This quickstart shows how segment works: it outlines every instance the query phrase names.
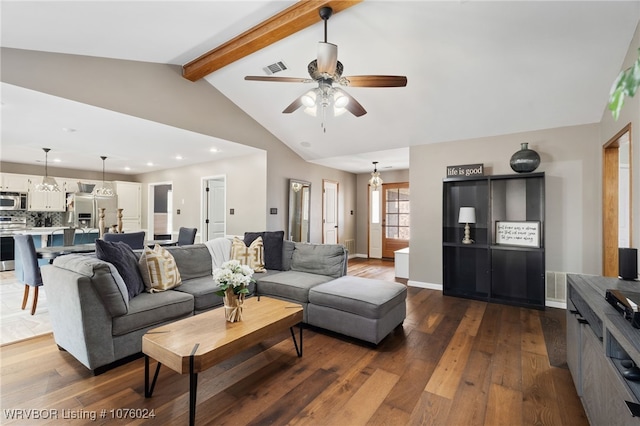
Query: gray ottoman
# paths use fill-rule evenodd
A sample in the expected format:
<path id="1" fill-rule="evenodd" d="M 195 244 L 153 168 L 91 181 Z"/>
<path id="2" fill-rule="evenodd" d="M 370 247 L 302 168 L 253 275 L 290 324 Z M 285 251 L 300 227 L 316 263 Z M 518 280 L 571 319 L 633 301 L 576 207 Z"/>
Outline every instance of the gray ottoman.
<path id="1" fill-rule="evenodd" d="M 395 328 L 404 321 L 406 314 L 406 287 L 400 283 L 350 276 L 344 276 L 332 281 L 313 287 L 309 292 L 309 303 L 307 307 L 307 323 L 316 326 L 365 341 L 377 344 Z"/>

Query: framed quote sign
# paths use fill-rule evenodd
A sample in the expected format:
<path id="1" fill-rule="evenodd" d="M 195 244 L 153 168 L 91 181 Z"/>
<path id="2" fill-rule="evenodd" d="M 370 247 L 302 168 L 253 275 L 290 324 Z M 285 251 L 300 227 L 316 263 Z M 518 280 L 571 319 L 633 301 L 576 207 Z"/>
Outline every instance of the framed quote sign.
<path id="1" fill-rule="evenodd" d="M 540 247 L 540 231 L 541 223 L 538 221 L 497 221 L 496 224 L 496 235 L 495 233 L 496 244 L 527 247 Z"/>

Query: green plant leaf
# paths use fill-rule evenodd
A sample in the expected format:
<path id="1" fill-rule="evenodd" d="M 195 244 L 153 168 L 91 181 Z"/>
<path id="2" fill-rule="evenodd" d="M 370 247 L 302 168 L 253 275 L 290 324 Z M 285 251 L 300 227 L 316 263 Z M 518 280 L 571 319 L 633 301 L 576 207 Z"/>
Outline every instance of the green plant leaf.
<path id="1" fill-rule="evenodd" d="M 621 72 L 616 79 L 611 89 L 608 108 L 612 111 L 613 120 L 617 120 L 621 109 L 624 104 L 624 100 L 625 96 L 633 97 L 640 86 L 640 49 L 638 49 L 639 56 L 634 65 Z"/>

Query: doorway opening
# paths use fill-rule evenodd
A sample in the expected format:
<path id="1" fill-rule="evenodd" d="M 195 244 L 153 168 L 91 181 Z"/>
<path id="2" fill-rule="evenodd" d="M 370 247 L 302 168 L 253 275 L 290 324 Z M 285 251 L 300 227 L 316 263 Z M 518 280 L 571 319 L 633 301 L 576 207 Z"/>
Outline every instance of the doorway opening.
<path id="1" fill-rule="evenodd" d="M 202 234 L 202 242 L 226 236 L 226 176 L 218 176 L 206 177 L 202 179 L 202 219 L 201 224 Z"/>
<path id="2" fill-rule="evenodd" d="M 632 213 L 632 174 L 631 153 L 632 149 L 631 124 L 629 123 L 603 146 L 603 255 L 603 276 L 618 277 L 618 248 L 629 248 L 632 244 L 632 225 L 631 221 Z"/>
<path id="3" fill-rule="evenodd" d="M 382 188 L 372 189 L 370 185 L 369 202 L 369 258 L 378 258 L 395 259 L 395 251 L 409 247 L 410 215 L 410 194 L 408 181 L 396 183 L 383 184 Z"/>
<path id="4" fill-rule="evenodd" d="M 148 207 L 148 215 L 149 221 L 148 226 L 150 235 L 155 240 L 170 240 L 173 236 L 173 201 L 172 182 L 161 182 L 159 183 L 153 183 L 149 184 Z"/>

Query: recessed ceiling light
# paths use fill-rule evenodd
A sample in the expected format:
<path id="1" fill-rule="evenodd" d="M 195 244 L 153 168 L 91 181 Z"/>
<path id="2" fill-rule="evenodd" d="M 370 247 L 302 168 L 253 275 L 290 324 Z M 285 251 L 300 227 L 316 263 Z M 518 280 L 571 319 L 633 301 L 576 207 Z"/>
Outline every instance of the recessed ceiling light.
<path id="1" fill-rule="evenodd" d="M 53 162 L 60 163 L 61 161 L 61 159 L 59 158 L 55 158 L 54 157 Z"/>
<path id="2" fill-rule="evenodd" d="M 153 163 L 151 162 L 147 162 L 147 164 L 146 165 L 151 167 L 152 165 L 153 167 Z"/>
<path id="3" fill-rule="evenodd" d="M 176 160 L 181 160 L 184 158 L 180 155 L 178 155 L 174 158 L 176 158 Z"/>
<path id="4" fill-rule="evenodd" d="M 125 165 L 124 170 L 128 171 L 132 169 L 128 166 L 126 166 Z"/>
<path id="5" fill-rule="evenodd" d="M 215 148 L 210 148 L 209 152 L 210 151 L 212 153 L 217 153 L 218 151 L 218 149 L 214 147 Z"/>
<path id="6" fill-rule="evenodd" d="M 310 147 L 311 145 L 311 143 L 307 142 L 301 142 L 301 146 L 306 147 Z"/>
<path id="7" fill-rule="evenodd" d="M 64 127 L 61 129 L 65 132 L 67 132 L 72 133 L 77 131 L 78 130 L 74 128 Z"/>

